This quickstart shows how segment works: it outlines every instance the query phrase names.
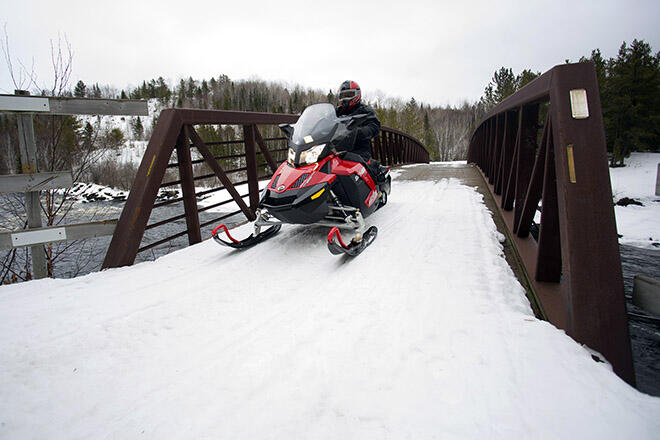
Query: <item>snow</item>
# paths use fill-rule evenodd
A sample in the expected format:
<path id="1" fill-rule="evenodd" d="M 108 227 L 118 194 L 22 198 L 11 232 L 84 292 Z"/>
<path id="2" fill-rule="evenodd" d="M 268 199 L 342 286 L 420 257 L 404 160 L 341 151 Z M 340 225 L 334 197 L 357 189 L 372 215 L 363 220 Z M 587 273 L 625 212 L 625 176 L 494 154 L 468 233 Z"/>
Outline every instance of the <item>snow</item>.
<path id="1" fill-rule="evenodd" d="M 171 439 L 208 438 L 348 438 L 654 438 L 660 430 L 660 399 L 639 393 L 613 374 L 608 364 L 594 362 L 589 351 L 552 326 L 535 318 L 521 288 L 503 257 L 499 234 L 479 192 L 455 179 L 436 182 L 395 180 L 389 204 L 366 220 L 379 226 L 379 238 L 358 258 L 351 260 L 330 255 L 324 243 L 328 228 L 285 226 L 275 238 L 242 252 L 224 248 L 209 240 L 147 263 L 96 273 L 75 279 L 47 279 L 0 287 L 0 439 L 164 438 Z M 250 233 L 248 224 L 232 232 L 239 237 Z"/>
<path id="2" fill-rule="evenodd" d="M 68 194 L 69 197 L 81 202 L 91 202 L 100 200 L 103 201 L 126 200 L 129 191 L 124 191 L 119 189 L 97 184 L 78 182 L 71 189 Z"/>
<path id="3" fill-rule="evenodd" d="M 124 145 L 117 150 L 107 152 L 105 159 L 116 162 L 120 164 L 132 164 L 137 167 L 141 162 L 145 154 L 148 143 L 148 141 L 127 140 Z"/>
<path id="4" fill-rule="evenodd" d="M 124 201 L 127 199 L 129 192 L 115 188 L 92 183 L 77 182 L 71 189 L 66 196 L 76 201 L 84 203 L 100 201 Z M 157 200 L 166 200 L 181 197 L 181 190 L 177 188 L 160 188 L 157 196 Z M 64 189 L 59 191 L 64 194 Z"/>
<path id="5" fill-rule="evenodd" d="M 467 161 L 463 160 L 464 161 L 444 161 L 430 162 L 432 163 L 430 164 L 457 167 L 461 167 L 467 164 Z"/>
<path id="6" fill-rule="evenodd" d="M 660 161 L 660 153 L 632 153 L 629 159 L 625 159 L 626 167 L 610 168 L 610 174 L 614 203 L 624 197 L 628 197 L 642 202 L 644 206 L 629 205 L 625 207 L 621 206 L 615 206 L 615 211 L 618 233 L 622 235 L 620 243 L 641 247 L 660 247 L 660 196 L 655 196 L 656 178 Z"/>
<path id="7" fill-rule="evenodd" d="M 107 151 L 101 160 L 115 162 L 119 164 L 131 164 L 138 166 L 143 158 L 148 142 L 147 140 L 139 140 L 135 138 L 131 125 L 138 117 L 123 116 L 78 115 L 78 117 L 83 125 L 88 122 L 94 127 L 98 127 L 102 130 L 110 130 L 117 128 L 121 130 L 126 140 L 123 145 L 116 150 Z M 141 122 L 145 133 L 144 138 L 147 139 L 152 131 L 154 118 L 158 116 L 163 108 L 168 107 L 155 99 L 147 99 L 148 115 L 140 117 Z"/>

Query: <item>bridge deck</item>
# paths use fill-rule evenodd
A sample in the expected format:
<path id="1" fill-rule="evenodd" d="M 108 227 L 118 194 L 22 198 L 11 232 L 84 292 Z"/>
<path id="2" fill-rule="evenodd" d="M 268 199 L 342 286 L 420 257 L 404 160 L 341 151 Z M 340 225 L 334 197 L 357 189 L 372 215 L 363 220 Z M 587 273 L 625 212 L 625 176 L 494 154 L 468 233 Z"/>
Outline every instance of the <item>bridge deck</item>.
<path id="1" fill-rule="evenodd" d="M 403 438 L 650 438 L 660 432 L 660 400 L 641 394 L 619 379 L 605 364 L 594 362 L 589 351 L 549 324 L 534 317 L 523 290 L 502 255 L 501 239 L 480 193 L 472 187 L 468 169 L 419 164 L 398 170 L 389 204 L 367 220 L 379 226 L 379 238 L 357 260 L 331 257 L 324 245 L 327 228 L 286 227 L 274 238 L 242 253 L 223 248 L 209 240 L 152 262 L 106 271 L 71 280 L 41 280 L 0 287 L 0 438 Z"/>
<path id="2" fill-rule="evenodd" d="M 536 269 L 536 250 L 531 238 L 527 241 L 518 239 L 518 246 L 512 245 L 512 240 L 505 223 L 511 228 L 513 224 L 513 213 L 504 211 L 500 207 L 502 197 L 492 194 L 485 179 L 477 168 L 471 165 L 452 163 L 448 164 L 418 165 L 408 169 L 398 178 L 403 180 L 424 181 L 438 181 L 442 179 L 458 179 L 462 184 L 475 188 L 483 197 L 483 202 L 491 213 L 497 230 L 506 237 L 506 241 L 502 243 L 505 258 L 518 280 L 525 289 L 528 298 L 536 316 L 548 319 L 560 328 L 565 326 L 565 308 L 564 299 L 558 286 L 553 283 L 536 282 L 541 286 L 539 290 L 534 291 L 529 280 L 529 276 L 522 263 L 521 258 L 525 258 L 532 272 Z"/>

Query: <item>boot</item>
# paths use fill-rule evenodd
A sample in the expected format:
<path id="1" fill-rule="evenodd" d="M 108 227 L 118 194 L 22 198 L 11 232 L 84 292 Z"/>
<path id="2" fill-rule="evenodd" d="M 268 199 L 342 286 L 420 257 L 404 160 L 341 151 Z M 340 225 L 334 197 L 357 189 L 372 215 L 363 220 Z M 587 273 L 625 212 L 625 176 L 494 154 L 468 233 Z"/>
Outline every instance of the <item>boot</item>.
<path id="1" fill-rule="evenodd" d="M 377 181 L 380 183 L 384 182 L 386 179 L 386 174 L 388 170 L 388 168 L 379 164 L 378 166 L 377 175 Z"/>

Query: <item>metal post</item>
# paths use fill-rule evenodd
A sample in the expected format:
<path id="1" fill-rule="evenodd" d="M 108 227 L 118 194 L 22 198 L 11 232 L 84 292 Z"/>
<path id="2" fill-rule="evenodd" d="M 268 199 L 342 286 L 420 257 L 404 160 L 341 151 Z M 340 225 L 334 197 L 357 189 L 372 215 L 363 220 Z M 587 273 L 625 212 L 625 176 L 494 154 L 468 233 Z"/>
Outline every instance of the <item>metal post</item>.
<path id="1" fill-rule="evenodd" d="M 189 243 L 191 245 L 201 242 L 201 235 L 199 218 L 193 177 L 193 172 L 188 133 L 188 126 L 184 125 L 177 140 L 176 147 L 177 156 L 183 199 Z"/>
<path id="2" fill-rule="evenodd" d="M 253 213 L 258 208 L 259 198 L 259 192 L 257 172 L 256 151 L 254 129 L 254 125 L 244 125 L 243 128 L 244 133 L 245 153 L 249 193 L 250 207 Z"/>
<path id="3" fill-rule="evenodd" d="M 519 149 L 516 166 L 517 170 L 515 179 L 512 183 L 515 185 L 514 204 L 514 228 L 513 232 L 517 234 L 523 207 L 535 162 L 537 143 L 539 108 L 539 104 L 522 105 L 518 128 L 520 139 Z"/>
<path id="4" fill-rule="evenodd" d="M 553 71 L 550 93 L 556 172 L 561 244 L 562 276 L 561 284 L 567 306 L 567 334 L 603 354 L 612 365 L 615 372 L 633 386 L 635 379 L 626 310 L 621 264 L 607 160 L 605 137 L 597 79 L 593 64 L 579 63 L 557 66 Z M 575 118 L 569 91 L 584 89 L 588 102 L 588 117 Z"/>
<path id="5" fill-rule="evenodd" d="M 33 122 L 33 117 L 32 113 L 22 113 L 17 115 L 20 151 L 22 171 L 25 174 L 32 174 L 37 172 L 36 146 L 35 142 Z M 39 190 L 25 193 L 26 210 L 28 218 L 28 229 L 39 228 L 42 226 L 41 217 L 40 194 Z M 31 257 L 32 255 L 33 278 L 38 279 L 48 277 L 46 258 L 43 245 L 39 244 L 30 247 Z M 15 95 L 29 95 L 29 91 L 16 90 Z"/>
<path id="6" fill-rule="evenodd" d="M 660 196 L 660 163 L 658 163 L 658 167 L 656 181 L 655 195 L 658 196 Z"/>
<path id="7" fill-rule="evenodd" d="M 14 160 L 13 149 L 11 143 L 10 135 L 8 131 L 6 135 L 6 136 L 8 164 L 8 170 L 10 174 L 14 174 L 15 165 Z"/>

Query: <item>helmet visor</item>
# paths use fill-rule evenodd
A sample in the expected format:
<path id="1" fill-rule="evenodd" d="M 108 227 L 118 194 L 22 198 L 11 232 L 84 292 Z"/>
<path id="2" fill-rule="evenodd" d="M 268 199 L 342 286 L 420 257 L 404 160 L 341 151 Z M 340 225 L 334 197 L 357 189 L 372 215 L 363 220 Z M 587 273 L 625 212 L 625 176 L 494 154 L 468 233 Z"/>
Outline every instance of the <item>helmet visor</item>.
<path id="1" fill-rule="evenodd" d="M 356 97 L 358 94 L 358 90 L 356 89 L 349 89 L 341 91 L 340 90 L 339 96 L 339 100 L 342 101 L 349 101 Z"/>

